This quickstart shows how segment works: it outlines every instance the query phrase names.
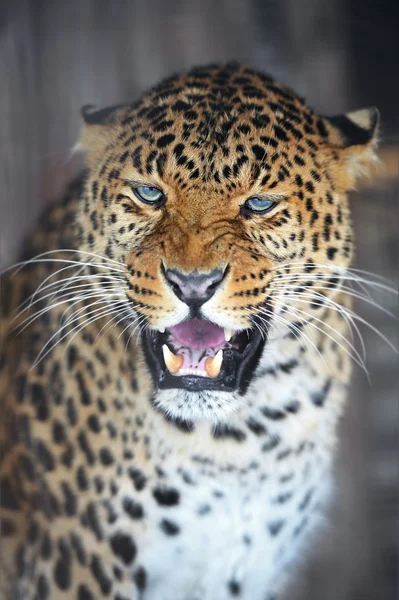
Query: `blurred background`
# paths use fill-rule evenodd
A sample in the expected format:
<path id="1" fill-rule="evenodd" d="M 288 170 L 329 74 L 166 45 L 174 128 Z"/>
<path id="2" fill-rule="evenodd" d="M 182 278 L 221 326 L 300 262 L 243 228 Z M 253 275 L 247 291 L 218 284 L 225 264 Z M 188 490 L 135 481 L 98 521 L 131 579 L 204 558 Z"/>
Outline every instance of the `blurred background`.
<path id="1" fill-rule="evenodd" d="M 351 199 L 358 249 L 355 266 L 385 276 L 397 286 L 399 161 L 399 2 L 383 0 L 157 0 L 1 0 L 0 7 L 0 261 L 3 266 L 14 261 L 23 238 L 46 203 L 57 197 L 71 176 L 81 168 L 78 157 L 71 158 L 71 150 L 77 140 L 80 126 L 79 107 L 91 102 L 99 107 L 133 100 L 145 89 L 165 76 L 196 64 L 236 59 L 271 74 L 297 91 L 320 113 L 332 114 L 373 105 L 380 109 L 382 120 L 381 166 L 374 182 L 366 183 Z M 338 487 L 337 499 L 328 520 L 325 533 L 303 565 L 301 580 L 290 600 L 394 600 L 398 599 L 398 382 L 397 355 L 368 327 L 361 327 L 367 347 L 371 386 L 361 372 L 355 370 L 350 401 L 342 425 L 342 441 L 336 467 Z M 370 305 L 358 303 L 356 311 L 397 345 L 396 322 Z M 391 294 L 374 296 L 387 309 L 397 313 L 397 297 Z"/>

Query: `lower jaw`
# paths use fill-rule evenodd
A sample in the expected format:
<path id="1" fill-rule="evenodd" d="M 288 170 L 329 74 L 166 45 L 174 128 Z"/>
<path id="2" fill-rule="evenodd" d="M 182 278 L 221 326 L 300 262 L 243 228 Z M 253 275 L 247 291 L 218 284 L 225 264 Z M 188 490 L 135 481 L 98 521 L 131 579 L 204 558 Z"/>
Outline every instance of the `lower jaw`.
<path id="1" fill-rule="evenodd" d="M 183 389 L 190 392 L 210 391 L 231 392 L 238 391 L 241 395 L 246 392 L 259 361 L 265 344 L 265 340 L 256 328 L 251 333 L 251 341 L 241 353 L 231 347 L 223 351 L 223 363 L 219 374 L 215 378 L 191 375 L 176 376 L 169 372 L 164 363 L 161 350 L 161 334 L 153 330 L 146 330 L 142 337 L 142 344 L 146 360 L 151 373 L 154 385 L 158 390 L 177 389 Z"/>

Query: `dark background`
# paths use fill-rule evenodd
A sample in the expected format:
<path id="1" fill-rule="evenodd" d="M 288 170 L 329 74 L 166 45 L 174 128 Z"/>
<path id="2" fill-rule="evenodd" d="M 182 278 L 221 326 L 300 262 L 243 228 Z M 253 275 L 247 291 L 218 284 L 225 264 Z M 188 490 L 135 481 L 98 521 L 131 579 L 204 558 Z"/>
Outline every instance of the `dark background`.
<path id="1" fill-rule="evenodd" d="M 357 266 L 390 278 L 395 285 L 397 278 L 397 238 L 399 115 L 399 2 L 356 0 L 92 0 L 49 1 L 2 0 L 0 9 L 0 264 L 10 264 L 15 258 L 23 236 L 32 226 L 40 209 L 59 194 L 66 182 L 79 167 L 79 159 L 70 155 L 78 137 L 80 105 L 91 102 L 100 107 L 134 99 L 140 92 L 163 77 L 196 64 L 236 59 L 274 75 L 306 98 L 320 113 L 331 114 L 372 105 L 380 107 L 382 122 L 382 156 L 388 167 L 379 171 L 376 184 L 364 186 L 351 199 L 358 245 Z M 303 575 L 292 600 L 397 600 L 398 571 L 397 536 L 398 529 L 397 396 L 397 356 L 373 332 L 363 327 L 372 386 L 359 371 L 355 371 L 350 401 L 342 427 L 341 447 L 336 469 L 338 497 L 321 541 L 316 544 L 312 558 L 304 562 Z M 396 322 L 370 306 L 358 303 L 356 310 L 396 344 Z M 375 299 L 388 309 L 397 312 L 397 297 L 377 294 Z"/>

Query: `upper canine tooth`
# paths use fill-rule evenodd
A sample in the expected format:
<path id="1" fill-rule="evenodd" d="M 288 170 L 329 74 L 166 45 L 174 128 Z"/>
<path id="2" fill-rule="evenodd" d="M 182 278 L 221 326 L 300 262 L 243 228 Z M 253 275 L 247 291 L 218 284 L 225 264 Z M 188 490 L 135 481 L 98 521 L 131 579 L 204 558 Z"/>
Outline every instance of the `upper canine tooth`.
<path id="1" fill-rule="evenodd" d="M 233 331 L 230 329 L 225 328 L 224 331 L 225 341 L 228 342 L 229 342 L 233 335 Z"/>
<path id="2" fill-rule="evenodd" d="M 162 347 L 163 355 L 166 366 L 171 373 L 175 374 L 179 371 L 183 364 L 184 360 L 183 356 L 178 355 L 174 355 L 165 343 Z"/>
<path id="3" fill-rule="evenodd" d="M 165 327 L 159 327 L 158 330 L 160 333 L 165 333 Z"/>
<path id="4" fill-rule="evenodd" d="M 220 372 L 223 359 L 223 350 L 219 350 L 214 357 L 208 358 L 205 362 L 205 369 L 209 377 L 214 378 L 218 376 Z"/>

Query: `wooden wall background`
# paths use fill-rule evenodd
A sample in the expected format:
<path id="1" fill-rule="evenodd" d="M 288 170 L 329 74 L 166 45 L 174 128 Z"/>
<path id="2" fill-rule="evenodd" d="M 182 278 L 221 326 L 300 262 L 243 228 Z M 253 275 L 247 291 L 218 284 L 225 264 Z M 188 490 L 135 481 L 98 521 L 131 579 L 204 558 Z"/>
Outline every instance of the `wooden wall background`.
<path id="1" fill-rule="evenodd" d="M 101 106 L 132 99 L 163 76 L 195 64 L 236 59 L 272 73 L 306 97 L 318 111 L 329 114 L 377 104 L 382 114 L 384 144 L 389 144 L 390 179 L 381 174 L 379 184 L 353 195 L 352 203 L 358 242 L 357 266 L 396 280 L 397 276 L 397 256 L 398 156 L 391 144 L 399 144 L 399 90 L 397 73 L 399 12 L 397 2 L 383 0 L 133 0 L 2 0 L 0 7 L 0 263 L 9 264 L 15 259 L 21 240 L 44 205 L 57 195 L 79 166 L 77 159 L 69 155 L 78 135 L 80 105 L 91 102 Z M 322 540 L 315 546 L 314 557 L 304 565 L 302 580 L 290 600 L 393 600 L 397 598 L 397 511 L 398 507 L 397 446 L 397 359 L 376 335 L 364 328 L 372 387 L 359 372 L 355 373 L 352 396 L 342 428 L 342 442 L 337 467 L 338 497 Z M 357 311 L 395 342 L 395 323 L 371 307 L 358 304 Z M 377 298 L 387 308 L 396 311 L 397 303 L 391 295 Z"/>

